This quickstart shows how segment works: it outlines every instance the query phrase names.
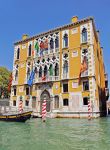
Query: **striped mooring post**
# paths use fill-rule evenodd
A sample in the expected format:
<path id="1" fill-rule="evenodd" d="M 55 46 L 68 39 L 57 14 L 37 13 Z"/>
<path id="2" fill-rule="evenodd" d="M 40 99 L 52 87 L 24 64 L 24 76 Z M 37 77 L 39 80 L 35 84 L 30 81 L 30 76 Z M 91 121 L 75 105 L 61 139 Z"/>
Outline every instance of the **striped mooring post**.
<path id="1" fill-rule="evenodd" d="M 21 99 L 19 102 L 19 108 L 18 109 L 20 113 L 23 112 L 23 101 Z"/>
<path id="2" fill-rule="evenodd" d="M 46 100 L 43 100 L 42 107 L 42 121 L 45 122 L 46 120 Z"/>
<path id="3" fill-rule="evenodd" d="M 88 100 L 88 120 L 91 120 L 91 109 L 90 100 Z"/>

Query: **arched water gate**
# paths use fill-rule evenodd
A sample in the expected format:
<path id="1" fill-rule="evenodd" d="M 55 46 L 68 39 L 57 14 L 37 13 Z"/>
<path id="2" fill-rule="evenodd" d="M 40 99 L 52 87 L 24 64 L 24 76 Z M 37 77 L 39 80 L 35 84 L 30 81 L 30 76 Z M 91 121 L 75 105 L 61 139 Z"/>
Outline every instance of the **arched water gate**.
<path id="1" fill-rule="evenodd" d="M 44 99 L 46 99 L 46 111 L 49 112 L 50 112 L 50 100 L 51 102 L 50 97 L 50 93 L 46 90 L 45 90 L 41 93 L 40 100 L 40 112 L 42 112 L 42 104 Z"/>

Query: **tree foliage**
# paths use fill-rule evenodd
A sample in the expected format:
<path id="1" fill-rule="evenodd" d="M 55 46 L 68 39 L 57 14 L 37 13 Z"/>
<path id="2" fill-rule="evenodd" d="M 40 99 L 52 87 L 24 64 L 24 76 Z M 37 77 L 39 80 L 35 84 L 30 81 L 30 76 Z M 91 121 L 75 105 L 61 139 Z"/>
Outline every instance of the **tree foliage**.
<path id="1" fill-rule="evenodd" d="M 12 72 L 7 69 L 8 68 L 3 67 L 0 67 L 0 98 L 2 94 L 3 95 L 5 96 L 3 97 L 8 97 L 9 95 L 8 89 L 9 79 L 11 73 Z"/>

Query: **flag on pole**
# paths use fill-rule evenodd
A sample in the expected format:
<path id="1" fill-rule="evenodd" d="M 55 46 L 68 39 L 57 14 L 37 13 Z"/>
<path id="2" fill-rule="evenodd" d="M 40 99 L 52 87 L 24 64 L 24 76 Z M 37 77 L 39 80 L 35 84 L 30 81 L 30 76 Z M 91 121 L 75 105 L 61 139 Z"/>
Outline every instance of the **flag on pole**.
<path id="1" fill-rule="evenodd" d="M 9 79 L 8 88 L 8 92 L 11 92 L 11 88 L 13 77 L 12 78 L 12 74 L 11 72 Z"/>
<path id="2" fill-rule="evenodd" d="M 27 83 L 29 86 L 32 86 L 34 77 L 35 75 L 35 71 L 33 69 L 30 75 L 29 79 Z"/>
<path id="3" fill-rule="evenodd" d="M 45 45 L 43 41 L 42 40 L 40 44 L 40 48 L 42 51 L 45 47 Z"/>
<path id="4" fill-rule="evenodd" d="M 45 81 L 46 80 L 46 76 L 43 76 L 42 79 L 42 81 Z"/>
<path id="5" fill-rule="evenodd" d="M 49 71 L 50 76 L 54 75 L 53 74 L 53 66 L 51 65 L 50 64 Z"/>
<path id="6" fill-rule="evenodd" d="M 42 107 L 42 119 L 45 123 L 46 117 L 46 100 L 43 100 Z"/>
<path id="7" fill-rule="evenodd" d="M 32 55 L 34 58 L 34 55 L 35 51 L 33 49 L 32 51 Z"/>
<path id="8" fill-rule="evenodd" d="M 48 40 L 47 38 L 44 42 L 44 46 L 45 50 L 48 50 Z"/>
<path id="9" fill-rule="evenodd" d="M 87 63 L 87 59 L 85 55 L 83 61 L 84 62 L 82 62 L 79 75 L 79 82 L 80 84 L 81 73 L 82 73 L 88 69 Z"/>
<path id="10" fill-rule="evenodd" d="M 36 49 L 38 54 L 39 51 L 39 45 L 37 41 L 36 40 L 35 47 L 35 51 Z"/>

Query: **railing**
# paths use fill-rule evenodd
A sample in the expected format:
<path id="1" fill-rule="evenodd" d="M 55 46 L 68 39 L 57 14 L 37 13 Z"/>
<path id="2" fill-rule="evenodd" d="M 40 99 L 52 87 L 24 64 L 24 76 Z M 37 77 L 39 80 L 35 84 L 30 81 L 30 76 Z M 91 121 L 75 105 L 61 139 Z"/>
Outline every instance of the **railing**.
<path id="1" fill-rule="evenodd" d="M 67 73 L 62 75 L 62 79 L 68 79 L 69 78 L 69 74 Z"/>
<path id="2" fill-rule="evenodd" d="M 33 83 L 46 82 L 55 81 L 59 80 L 59 76 L 48 76 L 50 77 L 45 77 L 43 80 L 43 77 L 39 78 L 40 77 L 37 77 L 33 79 Z M 28 80 L 29 79 L 25 78 L 24 83 L 25 84 L 27 84 Z"/>
<path id="3" fill-rule="evenodd" d="M 88 70 L 84 71 L 82 74 L 81 72 L 81 77 L 85 77 L 88 76 Z"/>
<path id="4" fill-rule="evenodd" d="M 18 80 L 15 81 L 14 79 L 12 82 L 12 85 L 17 85 L 18 84 Z"/>
<path id="5" fill-rule="evenodd" d="M 41 78 L 37 78 L 35 79 L 35 83 L 42 82 L 46 82 L 55 81 L 59 80 L 59 76 L 48 76 L 50 77 L 45 77 L 44 80 L 41 76 Z"/>
<path id="6" fill-rule="evenodd" d="M 55 49 L 51 49 L 45 50 L 43 51 L 43 55 L 48 54 L 55 53 L 59 52 L 59 48 L 53 48 Z M 41 55 L 35 51 L 34 58 L 39 57 L 43 56 Z"/>

